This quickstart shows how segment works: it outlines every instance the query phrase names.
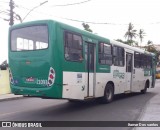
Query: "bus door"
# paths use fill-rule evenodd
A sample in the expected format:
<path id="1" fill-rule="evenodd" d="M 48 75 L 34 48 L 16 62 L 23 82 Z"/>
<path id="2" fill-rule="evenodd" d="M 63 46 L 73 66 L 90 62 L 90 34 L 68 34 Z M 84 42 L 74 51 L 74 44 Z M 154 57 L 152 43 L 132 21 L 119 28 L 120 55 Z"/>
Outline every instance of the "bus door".
<path id="1" fill-rule="evenodd" d="M 85 64 L 86 62 L 85 68 L 86 66 L 86 85 L 84 85 L 88 88 L 85 90 L 87 90 L 85 95 L 86 97 L 90 97 L 94 96 L 95 89 L 95 85 L 96 73 L 95 74 L 96 70 L 95 72 L 96 64 L 95 66 L 96 62 L 96 54 L 95 56 L 96 52 L 95 54 L 96 50 L 95 45 L 94 43 L 90 43 L 86 42 L 85 45 L 85 62 L 86 60 Z"/>
<path id="2" fill-rule="evenodd" d="M 155 86 L 155 84 L 156 76 L 155 78 L 156 74 L 155 76 L 156 68 L 156 61 L 155 57 L 152 57 L 152 88 L 156 87 Z M 157 73 L 157 75 L 158 75 L 158 74 Z"/>
<path id="3" fill-rule="evenodd" d="M 126 86 L 125 91 L 130 91 L 132 86 L 132 74 L 133 68 L 132 70 L 133 66 L 133 54 L 129 53 L 126 53 Z"/>

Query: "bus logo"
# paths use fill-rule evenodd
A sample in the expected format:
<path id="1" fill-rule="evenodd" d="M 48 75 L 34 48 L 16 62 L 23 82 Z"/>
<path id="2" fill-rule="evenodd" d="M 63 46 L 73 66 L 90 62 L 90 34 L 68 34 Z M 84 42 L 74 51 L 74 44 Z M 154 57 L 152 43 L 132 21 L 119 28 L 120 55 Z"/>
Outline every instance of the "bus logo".
<path id="1" fill-rule="evenodd" d="M 124 73 L 119 72 L 119 70 L 114 70 L 113 73 L 113 78 L 115 78 L 124 79 L 125 75 Z"/>
<path id="2" fill-rule="evenodd" d="M 27 80 L 25 81 L 30 82 L 34 82 L 36 80 L 32 77 L 30 77 L 25 79 Z"/>

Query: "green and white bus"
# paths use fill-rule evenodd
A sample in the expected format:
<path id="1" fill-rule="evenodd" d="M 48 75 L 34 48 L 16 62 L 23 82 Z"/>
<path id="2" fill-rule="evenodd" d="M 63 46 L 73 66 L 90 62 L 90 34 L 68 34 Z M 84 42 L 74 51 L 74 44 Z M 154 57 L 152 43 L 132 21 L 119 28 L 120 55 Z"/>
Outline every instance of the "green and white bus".
<path id="1" fill-rule="evenodd" d="M 24 23 L 12 26 L 9 30 L 9 67 L 11 91 L 17 95 L 28 95 L 46 98 L 60 99 L 77 100 L 84 100 L 92 98 L 97 98 L 106 103 L 111 102 L 115 94 L 137 92 L 145 93 L 148 88 L 154 87 L 155 83 L 155 57 L 153 54 L 137 48 L 129 46 L 119 42 L 110 40 L 76 28 L 53 20 L 39 20 L 41 21 L 36 21 Z"/>

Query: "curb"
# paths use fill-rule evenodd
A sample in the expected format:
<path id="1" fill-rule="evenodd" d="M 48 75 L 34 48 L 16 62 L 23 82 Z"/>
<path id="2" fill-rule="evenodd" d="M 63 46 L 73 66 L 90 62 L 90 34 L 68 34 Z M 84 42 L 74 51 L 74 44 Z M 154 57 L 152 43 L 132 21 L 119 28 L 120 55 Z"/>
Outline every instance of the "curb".
<path id="1" fill-rule="evenodd" d="M 7 101 L 15 100 L 25 98 L 24 96 L 20 95 L 19 96 L 15 95 L 15 98 L 13 95 L 12 97 L 0 98 L 0 102 Z"/>

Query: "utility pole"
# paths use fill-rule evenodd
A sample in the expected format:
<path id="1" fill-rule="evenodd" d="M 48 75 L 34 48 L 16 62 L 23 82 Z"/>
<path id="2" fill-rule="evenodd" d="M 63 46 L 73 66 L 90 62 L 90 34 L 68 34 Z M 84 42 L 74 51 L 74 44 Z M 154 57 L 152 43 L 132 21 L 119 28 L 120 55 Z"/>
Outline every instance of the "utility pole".
<path id="1" fill-rule="evenodd" d="M 35 9 L 43 5 L 48 2 L 48 0 L 41 3 L 37 6 L 36 6 L 29 11 L 25 16 L 23 19 L 19 16 L 21 15 L 19 15 L 12 10 L 15 8 L 15 4 L 13 0 L 10 0 L 9 4 L 10 8 L 9 12 L 10 10 L 9 17 L 10 15 L 9 24 L 10 26 L 14 25 L 14 18 L 18 20 L 22 23 L 29 14 Z M 1 13 L 1 12 L 0 11 L 0 13 Z"/>
<path id="2" fill-rule="evenodd" d="M 10 19 L 9 24 L 11 27 L 14 23 L 14 14 L 13 10 L 15 6 L 14 5 L 14 1 L 12 0 L 10 0 L 9 4 L 10 8 Z"/>

